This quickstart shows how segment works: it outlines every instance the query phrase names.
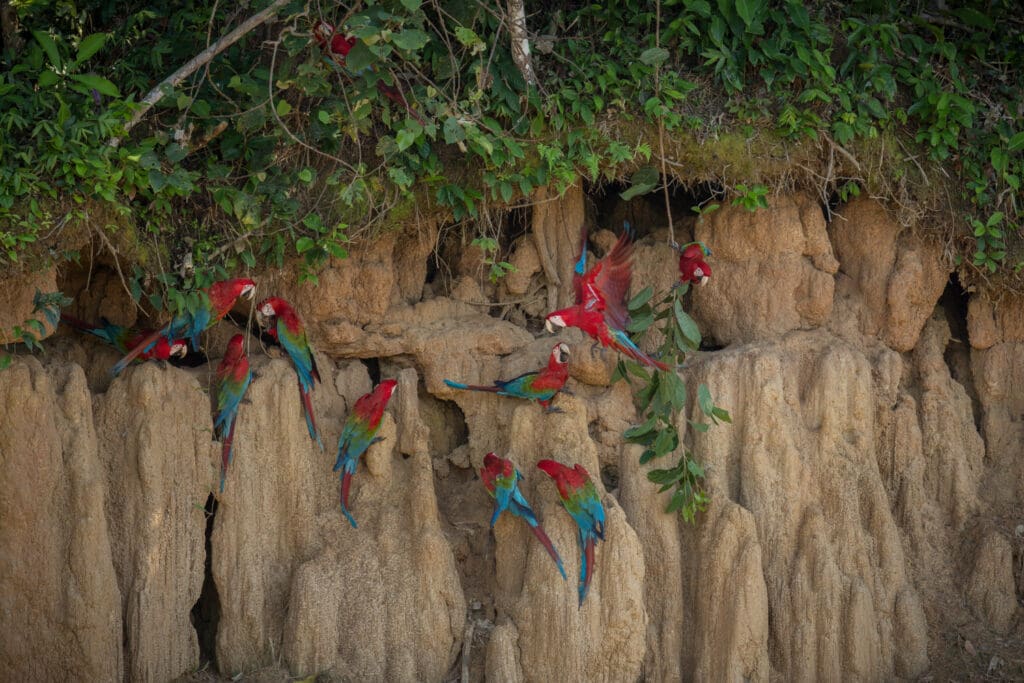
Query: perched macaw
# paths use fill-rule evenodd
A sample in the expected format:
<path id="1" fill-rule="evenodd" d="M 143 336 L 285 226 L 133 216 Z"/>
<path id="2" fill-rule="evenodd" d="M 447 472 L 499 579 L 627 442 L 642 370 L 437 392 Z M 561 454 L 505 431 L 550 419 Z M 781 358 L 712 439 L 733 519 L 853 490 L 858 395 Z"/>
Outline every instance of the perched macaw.
<path id="1" fill-rule="evenodd" d="M 624 231 L 609 253 L 586 272 L 586 228 L 582 236 L 581 256 L 575 266 L 573 280 L 576 302 L 574 306 L 552 312 L 546 317 L 545 328 L 550 332 L 554 332 L 556 327 L 578 327 L 603 346 L 612 348 L 642 363 L 667 371 L 668 365 L 642 352 L 625 331 L 630 322 L 626 304 L 626 298 L 631 283 L 632 251 L 631 231 L 627 222 Z"/>
<path id="2" fill-rule="evenodd" d="M 480 471 L 481 478 L 486 489 L 497 503 L 489 524 L 493 528 L 501 512 L 507 510 L 525 520 L 534 534 L 554 561 L 563 578 L 566 576 L 561 558 L 520 490 L 518 483 L 522 476 L 509 459 L 501 458 L 491 451 L 485 455 L 484 464 Z"/>
<path id="3" fill-rule="evenodd" d="M 66 314 L 61 314 L 61 321 L 77 330 L 90 334 L 104 341 L 122 353 L 126 353 L 148 336 L 155 330 L 145 330 L 137 331 L 121 326 L 110 323 L 106 318 L 102 318 L 99 325 L 91 324 Z M 187 342 L 182 339 L 170 341 L 161 336 L 150 350 L 139 354 L 135 359 L 139 362 L 152 359 L 166 361 L 174 356 L 183 357 L 187 354 Z"/>
<path id="4" fill-rule="evenodd" d="M 276 297 L 270 297 L 260 302 L 257 307 L 257 318 L 261 325 L 267 327 L 267 332 L 282 345 L 293 363 L 297 375 L 300 394 L 304 409 L 307 426 L 310 436 L 323 451 L 323 446 L 315 420 L 311 396 L 315 383 L 321 381 L 312 350 L 308 342 L 306 332 L 295 310 L 283 299 Z"/>
<path id="5" fill-rule="evenodd" d="M 328 53 L 332 62 L 347 75 L 354 73 L 346 65 L 347 56 L 358 40 L 354 35 L 344 35 L 336 30 L 330 23 L 320 20 L 313 26 L 313 36 L 321 48 Z M 412 109 L 400 90 L 378 79 L 376 85 L 378 91 L 400 106 L 422 125 L 426 124 L 419 114 Z"/>
<path id="6" fill-rule="evenodd" d="M 703 260 L 711 255 L 711 251 L 702 242 L 691 242 L 678 249 L 680 253 L 679 265 L 680 275 L 680 284 L 690 282 L 700 286 L 705 285 L 711 276 L 711 267 Z"/>
<path id="7" fill-rule="evenodd" d="M 205 291 L 206 299 L 203 306 L 194 311 L 184 311 L 175 316 L 169 323 L 159 330 L 152 332 L 131 348 L 129 352 L 113 366 L 112 374 L 116 376 L 133 360 L 140 355 L 151 350 L 161 336 L 170 341 L 180 338 L 190 339 L 193 350 L 199 349 L 199 334 L 222 319 L 231 309 L 240 296 L 250 300 L 255 294 L 255 282 L 247 277 L 215 282 Z"/>
<path id="8" fill-rule="evenodd" d="M 220 492 L 223 493 L 227 470 L 233 458 L 233 439 L 238 409 L 251 382 L 252 376 L 248 359 L 243 348 L 244 338 L 243 334 L 237 334 L 232 337 L 227 346 L 224 357 L 218 367 L 216 374 L 216 388 L 217 412 L 214 424 L 217 433 L 223 440 L 220 485 Z"/>
<path id="9" fill-rule="evenodd" d="M 348 499 L 351 479 L 356 470 L 360 456 L 374 443 L 380 441 L 383 437 L 376 437 L 384 411 L 397 384 L 396 379 L 383 380 L 373 391 L 364 395 L 357 400 L 345 423 L 339 441 L 336 462 L 332 471 L 343 469 L 340 494 L 341 510 L 354 529 L 358 527 L 348 508 Z"/>
<path id="10" fill-rule="evenodd" d="M 563 388 L 568 378 L 568 370 L 569 346 L 563 342 L 554 346 L 550 355 L 547 367 L 541 370 L 528 372 L 509 380 L 496 380 L 492 386 L 469 385 L 445 379 L 445 385 L 456 389 L 489 392 L 503 396 L 507 396 L 536 401 L 548 412 L 560 411 L 549 404 Z"/>
<path id="11" fill-rule="evenodd" d="M 538 462 L 537 466 L 554 479 L 557 488 L 563 504 L 578 526 L 581 555 L 580 575 L 578 591 L 579 605 L 581 607 L 588 591 L 594 569 L 595 555 L 595 544 L 598 539 L 604 540 L 605 512 L 596 489 L 587 472 L 581 465 L 576 464 L 571 468 L 552 460 L 545 459 Z"/>

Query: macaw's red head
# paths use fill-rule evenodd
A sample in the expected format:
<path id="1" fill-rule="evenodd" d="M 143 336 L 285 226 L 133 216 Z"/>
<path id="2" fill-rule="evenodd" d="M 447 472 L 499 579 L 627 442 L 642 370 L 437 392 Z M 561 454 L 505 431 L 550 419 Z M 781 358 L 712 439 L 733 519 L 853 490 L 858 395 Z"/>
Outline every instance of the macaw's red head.
<path id="1" fill-rule="evenodd" d="M 560 342 L 553 347 L 549 360 L 549 367 L 562 366 L 568 363 L 570 352 L 569 347 L 565 342 Z"/>
<path id="2" fill-rule="evenodd" d="M 218 319 L 222 318 L 234 305 L 240 297 L 250 300 L 254 297 L 256 285 L 253 279 L 245 278 L 237 278 L 213 283 L 208 290 L 208 296 L 217 314 Z"/>
<path id="3" fill-rule="evenodd" d="M 383 404 L 387 404 L 397 386 L 397 380 L 393 379 L 388 379 L 381 382 L 374 391 L 375 394 Z"/>
<path id="4" fill-rule="evenodd" d="M 355 36 L 349 35 L 344 35 L 335 31 L 334 26 L 321 20 L 313 26 L 313 34 L 315 39 L 322 47 L 330 45 L 330 52 L 346 57 L 356 42 Z"/>
<path id="5" fill-rule="evenodd" d="M 188 349 L 187 341 L 182 339 L 177 339 L 169 344 L 168 357 L 175 357 L 183 358 L 187 355 Z M 166 339 L 161 338 L 162 341 L 166 342 Z"/>
<path id="6" fill-rule="evenodd" d="M 244 356 L 244 335 L 240 334 L 236 334 L 229 341 L 226 348 L 224 358 L 224 362 L 234 364 Z"/>
<path id="7" fill-rule="evenodd" d="M 550 333 L 556 333 L 559 328 L 577 326 L 580 313 L 578 305 L 568 308 L 555 311 L 547 315 L 545 319 L 545 329 Z"/>
<path id="8" fill-rule="evenodd" d="M 257 305 L 257 319 L 259 324 L 264 327 L 271 326 L 278 317 L 284 318 L 286 322 L 297 318 L 294 310 L 288 302 L 281 298 L 277 297 L 268 297 L 261 301 Z"/>
<path id="9" fill-rule="evenodd" d="M 510 460 L 501 458 L 491 451 L 484 456 L 484 466 L 481 468 L 480 473 L 484 486 L 489 492 L 494 493 L 497 477 L 507 478 L 512 477 L 514 469 Z"/>
<path id="10" fill-rule="evenodd" d="M 155 346 L 151 352 L 150 356 L 159 360 L 167 360 L 174 356 L 182 358 L 187 355 L 188 348 L 186 340 L 176 340 L 169 342 L 164 336 L 158 338 Z"/>
<path id="11" fill-rule="evenodd" d="M 711 269 L 704 259 L 712 253 L 701 241 L 688 244 L 682 251 L 679 262 L 680 278 L 681 282 L 691 282 L 700 286 L 705 285 L 711 276 Z"/>
<path id="12" fill-rule="evenodd" d="M 538 462 L 537 467 L 549 475 L 554 481 L 562 498 L 566 498 L 574 491 L 582 487 L 589 479 L 588 473 L 581 465 L 577 464 L 571 469 L 565 465 L 549 459 L 545 459 Z"/>

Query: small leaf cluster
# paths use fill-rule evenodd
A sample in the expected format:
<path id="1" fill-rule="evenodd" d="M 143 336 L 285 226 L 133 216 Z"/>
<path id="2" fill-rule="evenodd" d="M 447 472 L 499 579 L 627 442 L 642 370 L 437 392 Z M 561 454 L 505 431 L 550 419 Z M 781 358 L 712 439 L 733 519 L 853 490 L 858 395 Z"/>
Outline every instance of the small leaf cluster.
<path id="1" fill-rule="evenodd" d="M 628 304 L 631 320 L 628 332 L 642 334 L 653 328 L 659 331 L 663 339 L 657 356 L 673 369 L 666 371 L 648 368 L 630 359 L 620 359 L 612 380 L 640 381 L 633 396 L 643 421 L 624 432 L 625 441 L 645 446 L 639 462 L 644 464 L 673 453 L 681 452 L 675 465 L 667 468 L 650 470 L 648 479 L 661 487 L 659 493 L 674 490 L 665 511 L 679 513 L 686 521 L 693 522 L 697 513 L 705 510 L 709 500 L 703 486 L 704 470 L 692 452 L 680 439 L 679 426 L 687 400 L 687 386 L 677 370 L 684 365 L 686 355 L 700 348 L 701 336 L 697 323 L 683 310 L 682 300 L 690 285 L 684 284 L 672 288 L 657 304 L 652 305 L 653 290 L 649 286 L 632 298 Z M 730 413 L 714 404 L 707 385 L 700 384 L 697 389 L 697 402 L 702 414 L 715 424 L 731 421 Z M 685 418 L 691 430 L 706 432 L 710 425 L 704 421 Z"/>
<path id="2" fill-rule="evenodd" d="M 51 329 L 56 328 L 60 320 L 61 309 L 71 304 L 72 300 L 59 291 L 42 294 L 38 289 L 33 298 L 33 314 L 41 314 Z M 14 326 L 12 330 L 13 336 L 26 346 L 30 351 L 43 350 L 41 339 L 46 333 L 46 327 L 42 321 L 36 318 L 29 318 L 20 325 Z M 0 370 L 6 369 L 13 362 L 13 357 L 7 353 L 1 353 L 0 358 Z"/>

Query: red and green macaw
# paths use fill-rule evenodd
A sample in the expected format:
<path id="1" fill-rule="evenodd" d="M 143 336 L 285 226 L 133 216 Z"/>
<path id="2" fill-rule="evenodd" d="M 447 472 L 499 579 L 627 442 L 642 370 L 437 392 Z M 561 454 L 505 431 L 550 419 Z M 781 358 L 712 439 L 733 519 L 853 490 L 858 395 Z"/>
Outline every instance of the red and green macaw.
<path id="1" fill-rule="evenodd" d="M 486 489 L 497 503 L 489 524 L 493 528 L 502 511 L 507 510 L 525 520 L 534 534 L 554 561 L 563 578 L 566 576 L 561 558 L 520 490 L 518 483 L 522 476 L 509 459 L 502 458 L 491 452 L 485 455 L 484 464 L 480 471 L 481 478 Z"/>
<path id="2" fill-rule="evenodd" d="M 343 470 L 340 495 L 341 509 L 353 528 L 358 527 L 348 508 L 348 501 L 351 479 L 356 471 L 360 456 L 374 443 L 380 441 L 383 437 L 376 437 L 384 411 L 391 396 L 397 385 L 397 381 L 393 379 L 383 380 L 373 391 L 364 395 L 357 400 L 345 423 L 339 441 L 336 462 L 332 471 Z"/>
<path id="3" fill-rule="evenodd" d="M 113 367 L 112 374 L 116 376 L 135 358 L 151 350 L 162 336 L 170 342 L 180 338 L 190 339 L 193 350 L 199 349 L 199 335 L 224 317 L 231 309 L 239 297 L 250 299 L 255 295 L 255 282 L 247 277 L 215 282 L 206 290 L 203 305 L 194 311 L 184 311 L 178 314 L 164 327 L 148 335 L 138 343 L 120 360 Z"/>
<path id="4" fill-rule="evenodd" d="M 578 526 L 581 555 L 580 575 L 578 591 L 579 606 L 581 607 L 587 594 L 594 569 L 595 557 L 595 545 L 597 540 L 604 540 L 605 520 L 605 512 L 597 491 L 586 470 L 578 463 L 571 468 L 550 459 L 545 459 L 538 462 L 537 467 L 553 478 L 564 506 Z"/>
<path id="5" fill-rule="evenodd" d="M 680 276 L 680 284 L 689 282 L 701 286 L 707 283 L 711 275 L 711 269 L 704 259 L 711 255 L 711 251 L 701 242 L 692 242 L 677 248 L 680 252 L 679 266 Z"/>
<path id="6" fill-rule="evenodd" d="M 216 374 L 216 388 L 217 410 L 214 425 L 216 431 L 223 440 L 220 491 L 223 494 L 227 470 L 233 458 L 233 439 L 238 409 L 253 378 L 248 359 L 243 348 L 244 338 L 243 334 L 237 334 L 232 337 L 227 346 L 224 357 L 218 367 Z"/>
<path id="7" fill-rule="evenodd" d="M 315 420 L 311 396 L 315 383 L 321 381 L 312 350 L 308 342 L 306 332 L 296 312 L 289 303 L 279 297 L 269 297 L 260 302 L 257 307 L 257 317 L 261 325 L 267 328 L 268 334 L 281 344 L 292 361 L 296 372 L 308 430 L 311 437 L 323 451 L 323 446 Z"/>
<path id="8" fill-rule="evenodd" d="M 669 370 L 667 365 L 643 352 L 630 338 L 626 330 L 630 321 L 625 300 L 631 283 L 632 255 L 631 231 L 627 222 L 624 231 L 609 253 L 586 272 L 586 228 L 582 233 L 581 255 L 575 266 L 573 280 L 576 302 L 574 306 L 552 312 L 546 317 L 545 328 L 550 332 L 555 332 L 558 327 L 578 327 L 603 346 L 612 348 L 642 363 L 664 370 Z"/>
<path id="9" fill-rule="evenodd" d="M 153 334 L 155 330 L 145 330 L 137 331 L 121 326 L 110 323 L 106 318 L 101 318 L 100 325 L 94 325 L 66 314 L 61 314 L 61 321 L 75 329 L 92 335 L 103 340 L 122 353 L 127 353 L 149 335 Z M 172 356 L 184 357 L 188 350 L 186 341 L 182 339 L 169 341 L 161 335 L 155 344 L 147 351 L 140 353 L 134 360 L 139 362 L 151 359 L 165 361 L 169 360 Z"/>
<path id="10" fill-rule="evenodd" d="M 330 23 L 321 20 L 314 23 L 313 34 L 315 39 L 319 45 L 329 56 L 332 64 L 348 77 L 353 73 L 346 64 L 347 56 L 358 40 L 354 35 L 344 35 L 336 30 Z M 375 83 L 379 92 L 400 106 L 421 124 L 426 124 L 419 114 L 412 109 L 400 90 L 378 78 Z"/>
<path id="11" fill-rule="evenodd" d="M 568 377 L 569 346 L 563 342 L 554 346 L 545 369 L 525 373 L 509 380 L 496 380 L 492 386 L 469 385 L 445 379 L 444 381 L 447 386 L 457 389 L 497 393 L 500 396 L 507 396 L 536 401 L 548 412 L 560 412 L 560 408 L 551 408 L 550 403 L 563 388 Z"/>

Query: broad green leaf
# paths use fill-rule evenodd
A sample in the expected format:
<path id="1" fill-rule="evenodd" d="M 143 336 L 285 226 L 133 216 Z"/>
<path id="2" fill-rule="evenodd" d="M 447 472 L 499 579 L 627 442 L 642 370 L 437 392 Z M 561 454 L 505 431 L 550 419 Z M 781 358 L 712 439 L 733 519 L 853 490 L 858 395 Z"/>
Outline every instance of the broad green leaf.
<path id="1" fill-rule="evenodd" d="M 697 479 L 701 479 L 705 477 L 704 470 L 695 460 L 689 459 L 687 461 L 687 468 L 692 475 Z"/>
<path id="2" fill-rule="evenodd" d="M 712 416 L 714 407 L 712 396 L 707 386 L 703 383 L 698 386 L 698 404 L 702 412 L 707 416 Z"/>
<path id="3" fill-rule="evenodd" d="M 659 66 L 669 59 L 670 53 L 666 49 L 659 47 L 652 47 L 642 52 L 639 59 L 643 63 L 652 66 Z"/>
<path id="4" fill-rule="evenodd" d="M 749 28 L 754 21 L 757 10 L 761 4 L 759 0 L 736 0 L 735 8 L 737 13 L 743 21 L 746 26 Z"/>
<path id="5" fill-rule="evenodd" d="M 358 74 L 378 61 L 378 56 L 368 48 L 365 42 L 361 40 L 357 40 L 346 57 L 346 65 L 348 69 Z"/>
<path id="6" fill-rule="evenodd" d="M 51 65 L 59 71 L 62 69 L 62 63 L 57 46 L 53 39 L 45 32 L 33 29 L 32 33 L 47 55 Z"/>
<path id="7" fill-rule="evenodd" d="M 712 415 L 716 418 L 724 422 L 732 424 L 731 414 L 728 411 L 716 406 L 712 411 Z"/>
<path id="8" fill-rule="evenodd" d="M 430 40 L 429 36 L 425 32 L 415 29 L 405 29 L 392 35 L 392 42 L 400 48 L 406 51 L 413 51 L 418 50 L 425 46 Z"/>
<path id="9" fill-rule="evenodd" d="M 82 64 L 99 51 L 104 46 L 109 34 L 101 33 L 88 35 L 80 42 L 76 56 L 76 64 Z"/>
<path id="10" fill-rule="evenodd" d="M 299 172 L 297 176 L 299 180 L 303 182 L 308 183 L 312 182 L 314 175 L 312 168 L 304 168 Z"/>
<path id="11" fill-rule="evenodd" d="M 7 368 L 12 364 L 13 360 L 13 356 L 9 354 L 0 355 L 0 370 L 3 370 Z"/>
<path id="12" fill-rule="evenodd" d="M 413 132 L 408 129 L 401 129 L 396 136 L 396 144 L 399 151 L 403 151 L 414 144 L 417 136 Z"/>
<path id="13" fill-rule="evenodd" d="M 648 480 L 656 484 L 660 485 L 672 483 L 679 480 L 683 473 L 677 468 L 659 469 L 652 470 L 647 473 Z"/>
<path id="14" fill-rule="evenodd" d="M 634 311 L 638 309 L 649 301 L 653 294 L 653 290 L 652 286 L 647 286 L 633 297 L 628 303 L 627 306 L 630 311 Z"/>
<path id="15" fill-rule="evenodd" d="M 643 423 L 629 428 L 623 433 L 623 437 L 628 440 L 635 439 L 647 434 L 651 433 L 654 429 L 657 419 L 656 417 L 652 417 Z"/>
<path id="16" fill-rule="evenodd" d="M 698 327 L 691 317 L 682 310 L 681 304 L 678 299 L 674 303 L 674 311 L 677 324 L 680 330 L 693 349 L 698 349 L 701 341 L 701 335 Z"/>
<path id="17" fill-rule="evenodd" d="M 681 509 L 687 502 L 682 490 L 677 490 L 673 495 L 669 503 L 666 508 L 666 513 L 672 513 Z"/>
<path id="18" fill-rule="evenodd" d="M 1024 132 L 1021 132 L 1014 135 L 1010 140 L 1008 146 L 1008 152 L 1014 152 L 1024 148 Z"/>
<path id="19" fill-rule="evenodd" d="M 317 116 L 320 122 L 324 124 L 329 124 L 331 119 L 330 115 L 327 111 L 323 110 L 319 110 Z"/>
<path id="20" fill-rule="evenodd" d="M 302 237 L 295 241 L 296 252 L 300 255 L 314 248 L 316 243 L 310 238 L 306 237 Z"/>
<path id="21" fill-rule="evenodd" d="M 276 111 L 279 117 L 283 117 L 290 113 L 292 109 L 291 105 L 284 99 L 279 99 L 276 105 Z"/>
<path id="22" fill-rule="evenodd" d="M 660 180 L 659 170 L 654 167 L 648 166 L 640 169 L 633 174 L 630 179 L 631 187 L 619 194 L 623 200 L 627 201 L 637 196 L 648 193 L 655 189 Z"/>
<path id="23" fill-rule="evenodd" d="M 45 88 L 55 85 L 59 80 L 58 74 L 50 70 L 45 70 L 39 73 L 38 82 L 38 86 Z"/>
<path id="24" fill-rule="evenodd" d="M 120 97 L 120 93 L 117 87 L 113 83 L 106 79 L 96 75 L 88 74 L 73 74 L 69 77 L 88 88 L 93 89 L 103 95 L 111 97 Z"/>
<path id="25" fill-rule="evenodd" d="M 422 0 L 401 0 L 401 4 L 412 13 L 418 11 L 422 3 Z"/>

